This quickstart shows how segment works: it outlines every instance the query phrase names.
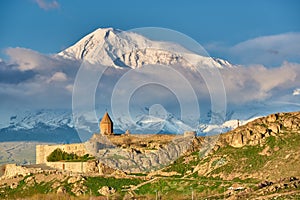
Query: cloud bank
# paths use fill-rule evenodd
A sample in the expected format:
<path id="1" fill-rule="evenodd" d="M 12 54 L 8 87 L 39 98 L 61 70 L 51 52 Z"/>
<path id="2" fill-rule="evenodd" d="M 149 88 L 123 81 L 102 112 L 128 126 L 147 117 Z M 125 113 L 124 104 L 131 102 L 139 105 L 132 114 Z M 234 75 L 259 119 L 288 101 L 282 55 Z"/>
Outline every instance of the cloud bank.
<path id="1" fill-rule="evenodd" d="M 70 87 L 73 83 L 76 72 L 80 66 L 80 62 L 62 59 L 53 55 L 44 55 L 30 49 L 18 48 L 9 48 L 6 52 L 10 59 L 9 61 L 0 61 L 0 85 L 1 109 L 18 108 L 16 109 L 23 108 L 29 109 L 34 108 L 50 108 L 63 107 L 70 108 L 71 102 L 71 96 Z"/>
<path id="2" fill-rule="evenodd" d="M 80 66 L 81 62 L 64 59 L 56 55 L 44 55 L 29 49 L 19 48 L 9 48 L 6 52 L 10 57 L 10 61 L 0 61 L 0 85 L 1 109 L 22 107 L 31 108 L 71 108 L 73 86 L 77 71 Z M 261 102 L 274 101 L 298 102 L 300 95 L 300 64 L 288 62 L 284 62 L 278 67 L 269 68 L 262 65 L 240 66 L 232 68 L 221 69 L 220 71 L 225 87 L 228 104 L 237 104 L 241 105 L 259 101 Z M 110 103 L 111 92 L 115 84 L 122 75 L 119 69 L 111 69 L 104 78 L 100 84 L 98 94 L 100 99 L 99 104 Z M 184 73 L 185 78 L 191 82 L 191 84 L 200 98 L 209 99 L 209 94 L 202 91 L 205 86 L 205 82 L 201 81 L 199 77 L 192 73 Z M 160 98 L 167 104 L 170 98 L 164 94 L 159 94 L 159 91 L 154 91 L 154 95 L 146 94 L 148 102 L 150 97 L 156 100 Z M 161 77 L 168 77 L 168 74 L 161 73 Z M 244 45 L 236 45 L 239 48 Z M 144 74 L 137 78 L 143 78 Z M 246 47 L 251 44 L 245 43 Z"/>
<path id="3" fill-rule="evenodd" d="M 247 65 L 256 64 L 262 64 L 269 67 L 281 65 L 284 61 L 293 62 L 300 62 L 300 32 L 292 32 L 290 33 L 286 33 L 275 35 L 263 36 L 251 39 L 244 41 L 232 46 L 226 46 L 218 43 L 206 45 L 207 50 L 213 53 L 221 54 L 228 58 L 232 62 L 239 64 Z"/>

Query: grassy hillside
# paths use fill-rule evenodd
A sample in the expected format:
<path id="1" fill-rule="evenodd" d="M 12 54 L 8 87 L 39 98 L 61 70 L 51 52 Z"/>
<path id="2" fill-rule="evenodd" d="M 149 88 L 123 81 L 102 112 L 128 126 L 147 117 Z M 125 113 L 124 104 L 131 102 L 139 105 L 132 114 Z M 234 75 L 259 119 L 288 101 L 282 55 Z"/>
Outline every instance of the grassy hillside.
<path id="1" fill-rule="evenodd" d="M 101 199 L 101 196 L 107 196 L 112 199 L 204 199 L 300 199 L 300 112 L 277 114 L 258 119 L 227 133 L 221 135 L 214 149 L 207 156 L 202 157 L 199 152 L 199 148 L 180 157 L 170 165 L 149 174 L 128 174 L 125 178 L 104 177 L 84 175 L 75 177 L 64 174 L 35 174 L 24 177 L 17 177 L 13 179 L 0 181 L 0 198 L 14 199 L 24 197 L 40 199 L 71 199 L 78 195 L 82 199 L 87 199 L 92 196 Z M 112 189 L 111 193 L 105 195 L 98 191 L 105 186 Z"/>

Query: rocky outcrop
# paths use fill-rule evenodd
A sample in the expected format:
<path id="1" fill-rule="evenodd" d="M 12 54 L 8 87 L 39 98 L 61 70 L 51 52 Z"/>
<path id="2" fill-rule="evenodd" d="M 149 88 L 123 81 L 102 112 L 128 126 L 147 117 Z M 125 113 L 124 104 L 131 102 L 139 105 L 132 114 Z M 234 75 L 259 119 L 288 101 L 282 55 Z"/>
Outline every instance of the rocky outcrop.
<path id="1" fill-rule="evenodd" d="M 98 192 L 100 195 L 107 196 L 114 194 L 116 191 L 114 188 L 106 186 L 104 186 L 98 190 Z"/>
<path id="2" fill-rule="evenodd" d="M 248 124 L 239 127 L 234 130 L 224 134 L 221 134 L 217 145 L 222 146 L 229 145 L 238 148 L 247 145 L 256 145 L 264 143 L 265 139 L 270 136 L 274 136 L 276 137 L 281 134 L 285 132 L 293 132 L 293 131 L 297 132 L 300 128 L 300 112 L 293 112 L 291 113 L 282 113 L 272 114 L 266 117 L 260 118 L 248 123 Z"/>
<path id="3" fill-rule="evenodd" d="M 175 160 L 180 156 L 194 149 L 195 146 L 201 142 L 193 135 L 187 135 L 189 136 L 179 137 L 170 142 L 170 143 L 155 151 L 150 151 L 142 153 L 141 151 L 134 149 L 124 149 L 116 148 L 110 149 L 100 150 L 97 155 L 96 155 L 100 162 L 104 163 L 112 168 L 119 169 L 126 172 L 145 172 L 154 170 L 159 168 L 170 163 Z"/>

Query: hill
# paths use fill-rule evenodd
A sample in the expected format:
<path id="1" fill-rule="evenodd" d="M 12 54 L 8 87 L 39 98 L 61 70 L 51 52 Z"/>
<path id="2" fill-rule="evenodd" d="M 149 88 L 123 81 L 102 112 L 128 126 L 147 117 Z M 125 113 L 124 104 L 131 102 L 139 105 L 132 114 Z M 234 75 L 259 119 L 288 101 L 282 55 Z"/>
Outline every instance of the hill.
<path id="1" fill-rule="evenodd" d="M 220 135 L 212 150 L 206 153 L 202 151 L 207 142 L 213 141 L 215 137 L 205 138 L 197 137 L 189 151 L 170 164 L 156 171 L 144 173 L 132 173 L 112 172 L 100 176 L 96 174 L 71 174 L 50 170 L 34 174 L 29 174 L 25 177 L 19 176 L 8 179 L 3 177 L 0 181 L 0 197 L 13 198 L 28 196 L 28 198 L 44 198 L 43 194 L 51 195 L 49 198 L 59 197 L 70 198 L 74 196 L 82 196 L 83 199 L 92 196 L 107 196 L 112 199 L 189 199 L 273 199 L 300 199 L 300 193 L 300 122 L 300 112 L 278 113 L 257 119 L 226 133 Z M 133 142 L 132 146 L 136 147 Z"/>

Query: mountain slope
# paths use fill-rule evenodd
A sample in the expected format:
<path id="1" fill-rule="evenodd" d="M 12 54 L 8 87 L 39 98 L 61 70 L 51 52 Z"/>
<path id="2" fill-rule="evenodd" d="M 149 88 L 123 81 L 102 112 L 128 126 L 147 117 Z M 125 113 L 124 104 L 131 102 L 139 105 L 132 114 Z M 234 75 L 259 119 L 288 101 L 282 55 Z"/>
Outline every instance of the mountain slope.
<path id="1" fill-rule="evenodd" d="M 103 65 L 118 68 L 138 68 L 144 65 L 151 64 L 159 64 L 171 66 L 171 65 L 178 64 L 185 66 L 192 67 L 187 58 L 191 59 L 191 58 L 196 57 L 203 64 L 219 68 L 234 67 L 229 62 L 218 58 L 214 59 L 207 56 L 197 56 L 193 53 L 179 45 L 169 42 L 153 41 L 143 36 L 133 32 L 127 32 L 110 28 L 99 28 L 84 37 L 72 46 L 57 54 L 57 56 L 60 56 L 64 58 L 78 60 L 85 60 L 93 63 L 97 62 Z M 188 53 L 187 57 L 183 56 Z"/>
<path id="2" fill-rule="evenodd" d="M 55 198 L 62 190 L 68 195 L 84 196 L 88 197 L 101 195 L 105 185 L 111 193 L 105 193 L 118 199 L 124 198 L 151 199 L 158 197 L 170 199 L 276 199 L 300 199 L 300 145 L 300 111 L 291 113 L 278 113 L 257 119 L 220 136 L 216 146 L 210 153 L 203 157 L 200 144 L 205 144 L 203 138 L 193 138 L 200 143 L 193 144 L 193 150 L 188 152 L 164 168 L 146 173 L 113 173 L 108 171 L 102 176 L 87 174 L 72 174 L 61 172 L 49 173 L 48 168 L 45 172 L 39 171 L 24 177 L 20 175 L 13 178 L 0 178 L 1 191 L 0 197 L 11 198 L 18 198 L 22 190 L 22 197 L 29 198 L 34 194 L 41 194 L 38 198 L 44 198 L 43 194 Z M 233 138 L 241 134 L 244 142 L 238 144 Z M 113 157 L 125 161 L 119 154 Z M 135 156 L 142 154 L 135 152 Z M 252 131 L 250 135 L 245 133 Z"/>
<path id="3" fill-rule="evenodd" d="M 300 148 L 299 144 L 300 140 L 300 112 L 292 112 L 290 113 L 279 113 L 256 119 L 246 124 L 226 133 L 220 135 L 213 150 L 205 157 L 198 162 L 193 168 L 193 173 L 200 175 L 198 176 L 220 177 L 223 179 L 230 180 L 237 178 L 245 179 L 252 178 L 260 180 L 267 179 L 276 180 L 281 177 L 288 177 L 293 176 L 300 177 L 300 171 L 298 170 L 300 167 Z"/>

